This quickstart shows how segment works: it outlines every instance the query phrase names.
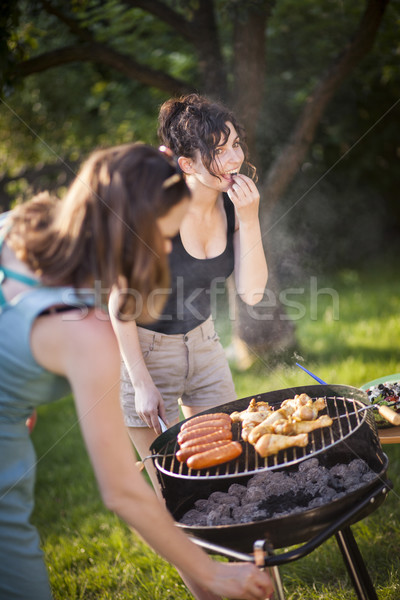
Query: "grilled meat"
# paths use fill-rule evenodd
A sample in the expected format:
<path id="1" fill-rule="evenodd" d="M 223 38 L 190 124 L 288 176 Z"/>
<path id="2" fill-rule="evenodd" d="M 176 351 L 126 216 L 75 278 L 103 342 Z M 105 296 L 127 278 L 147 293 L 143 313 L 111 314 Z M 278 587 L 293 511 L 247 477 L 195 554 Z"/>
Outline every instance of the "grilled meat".
<path id="1" fill-rule="evenodd" d="M 308 442 L 308 437 L 307 433 L 291 436 L 272 434 L 263 434 L 254 446 L 259 455 L 264 458 L 277 453 L 283 449 L 295 446 L 305 447 Z"/>
<path id="2" fill-rule="evenodd" d="M 296 421 L 290 418 L 286 421 L 282 421 L 278 422 L 274 428 L 274 432 L 278 434 L 289 435 L 295 435 L 303 433 L 308 433 L 314 430 L 319 428 L 331 426 L 333 422 L 331 418 L 327 415 L 323 415 L 315 420 L 309 421 Z"/>
<path id="3" fill-rule="evenodd" d="M 252 399 L 247 410 L 237 414 L 237 420 L 242 421 L 242 438 L 255 446 L 256 450 L 264 457 L 277 452 L 282 449 L 296 445 L 299 439 L 303 442 L 307 437 L 307 433 L 316 429 L 332 425 L 332 419 L 326 415 L 318 417 L 318 412 L 327 406 L 324 398 L 317 398 L 314 402 L 308 395 L 303 393 L 291 399 L 284 400 L 281 404 L 279 409 L 274 410 L 264 404 L 258 411 L 257 403 Z M 257 444 L 263 437 L 265 442 Z M 265 454 L 266 443 L 268 447 L 268 453 Z M 304 435 L 300 439 L 298 435 Z"/>

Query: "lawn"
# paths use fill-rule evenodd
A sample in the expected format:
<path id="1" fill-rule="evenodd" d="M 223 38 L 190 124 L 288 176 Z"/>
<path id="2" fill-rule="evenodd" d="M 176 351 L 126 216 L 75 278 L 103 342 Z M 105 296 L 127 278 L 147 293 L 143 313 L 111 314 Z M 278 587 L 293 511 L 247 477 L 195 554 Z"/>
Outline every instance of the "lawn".
<path id="1" fill-rule="evenodd" d="M 159 600 L 191 598 L 173 568 L 157 556 L 118 519 L 103 508 L 77 425 L 72 399 L 68 398 L 55 404 L 41 408 L 33 436 L 38 458 L 36 506 L 33 519 L 40 530 L 55 600 L 121 600 Z M 247 372 L 233 371 L 238 397 L 276 389 L 313 383 L 309 376 L 295 367 L 296 360 L 328 382 L 358 386 L 383 375 L 400 372 L 400 280 L 396 269 L 387 266 L 359 273 L 348 271 L 341 272 L 333 279 L 318 282 L 318 289 L 330 288 L 335 294 L 321 293 L 316 296 L 308 291 L 301 296 L 302 310 L 292 309 L 292 315 L 295 319 L 297 343 L 295 350 L 283 359 L 270 362 L 259 358 Z M 352 528 L 377 591 L 379 599 L 396 600 L 400 599 L 400 446 L 386 445 L 384 449 L 389 458 L 389 475 L 394 487 L 384 504 L 374 513 Z M 332 538 L 308 556 L 280 569 L 287 600 L 351 600 L 356 597 L 335 542 Z"/>

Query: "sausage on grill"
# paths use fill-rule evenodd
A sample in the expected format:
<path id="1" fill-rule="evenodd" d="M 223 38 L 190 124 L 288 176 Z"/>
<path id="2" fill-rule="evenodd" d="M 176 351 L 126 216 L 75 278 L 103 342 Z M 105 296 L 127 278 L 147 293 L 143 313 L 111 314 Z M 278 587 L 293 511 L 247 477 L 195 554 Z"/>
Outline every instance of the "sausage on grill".
<path id="1" fill-rule="evenodd" d="M 214 429 L 213 431 L 201 436 L 192 438 L 185 441 L 181 443 L 181 449 L 187 448 L 191 446 L 210 443 L 215 441 L 224 440 L 228 441 L 232 440 L 232 433 L 230 429 L 224 428 Z"/>
<path id="2" fill-rule="evenodd" d="M 239 442 L 231 441 L 221 446 L 192 456 L 187 459 L 187 466 L 192 469 L 201 469 L 208 468 L 227 462 L 236 458 L 242 453 L 242 447 Z"/>
<path id="3" fill-rule="evenodd" d="M 176 454 L 176 458 L 181 462 L 185 462 L 190 456 L 204 452 L 218 447 L 222 445 L 226 445 L 230 440 L 223 439 L 220 440 L 203 444 L 197 444 L 181 448 Z"/>
<path id="4" fill-rule="evenodd" d="M 196 430 L 202 428 L 211 427 L 226 428 L 230 429 L 232 425 L 232 421 L 222 418 L 216 418 L 214 419 L 210 419 L 206 421 L 196 422 L 198 423 L 191 424 L 184 428 L 185 429 L 181 428 L 180 432 L 185 435 L 187 432 Z"/>
<path id="5" fill-rule="evenodd" d="M 185 422 L 181 427 L 181 431 L 183 431 L 196 425 L 202 424 L 202 426 L 208 426 L 208 422 L 218 420 L 224 419 L 228 425 L 231 425 L 232 421 L 230 416 L 228 414 L 219 412 L 221 413 L 212 413 L 204 415 L 199 415 L 192 418 Z"/>
<path id="6" fill-rule="evenodd" d="M 222 426 L 215 421 L 215 422 L 210 421 L 210 425 L 206 425 L 202 427 L 193 427 L 180 432 L 177 438 L 178 442 L 180 445 L 190 440 L 201 437 L 219 430 L 223 429 L 230 432 L 230 427 Z"/>

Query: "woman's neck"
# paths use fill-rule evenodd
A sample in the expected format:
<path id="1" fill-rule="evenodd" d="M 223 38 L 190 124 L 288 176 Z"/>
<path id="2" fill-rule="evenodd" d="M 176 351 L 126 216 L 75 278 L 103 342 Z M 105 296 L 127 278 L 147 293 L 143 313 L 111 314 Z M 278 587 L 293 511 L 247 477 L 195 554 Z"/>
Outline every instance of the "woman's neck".
<path id="1" fill-rule="evenodd" d="M 218 190 L 204 186 L 196 182 L 198 184 L 191 187 L 192 196 L 189 205 L 189 211 L 201 215 L 206 216 L 207 214 L 211 214 L 222 199 L 222 193 Z"/>

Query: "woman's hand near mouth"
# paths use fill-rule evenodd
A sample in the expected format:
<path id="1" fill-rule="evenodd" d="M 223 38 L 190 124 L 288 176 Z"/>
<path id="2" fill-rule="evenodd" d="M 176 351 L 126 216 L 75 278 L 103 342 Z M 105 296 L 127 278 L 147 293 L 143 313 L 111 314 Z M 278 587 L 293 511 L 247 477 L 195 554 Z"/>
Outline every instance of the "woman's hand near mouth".
<path id="1" fill-rule="evenodd" d="M 239 226 L 251 226 L 258 223 L 258 216 L 260 197 L 259 191 L 252 179 L 242 174 L 231 175 L 232 184 L 227 193 L 234 206 Z"/>

